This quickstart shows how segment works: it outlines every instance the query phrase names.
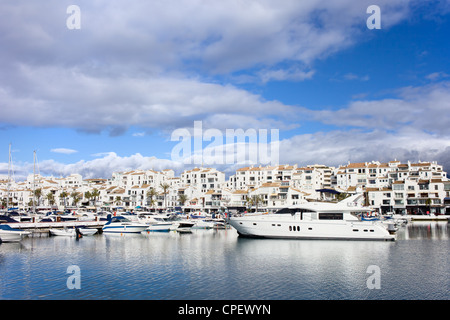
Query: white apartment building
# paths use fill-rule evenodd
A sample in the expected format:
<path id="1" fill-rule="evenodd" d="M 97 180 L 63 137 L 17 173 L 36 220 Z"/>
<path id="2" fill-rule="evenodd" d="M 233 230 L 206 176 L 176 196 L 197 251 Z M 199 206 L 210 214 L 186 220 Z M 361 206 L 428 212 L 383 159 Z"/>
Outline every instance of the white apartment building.
<path id="1" fill-rule="evenodd" d="M 408 161 L 408 163 L 402 163 L 399 161 L 391 161 L 387 163 L 382 163 L 375 161 L 370 162 L 358 163 L 349 163 L 344 166 L 340 166 L 335 173 L 336 177 L 336 187 L 342 190 L 346 190 L 350 187 L 359 187 L 363 186 L 377 188 L 389 187 L 395 181 L 403 181 L 407 179 L 415 180 L 424 179 L 436 179 L 441 178 L 446 179 L 446 172 L 443 171 L 443 167 L 435 162 L 424 162 L 412 163 Z"/>
<path id="2" fill-rule="evenodd" d="M 25 181 L 11 183 L 8 193 L 7 179 L 0 180 L 0 195 L 3 205 L 9 193 L 10 205 L 28 209 L 33 199 L 33 189 L 41 189 L 41 195 L 36 204 L 50 208 L 52 195 L 56 206 L 60 209 L 74 205 L 106 207 L 121 206 L 131 210 L 137 207 L 150 207 L 158 209 L 182 207 L 191 211 L 201 210 L 215 211 L 225 207 L 244 210 L 250 206 L 249 199 L 257 195 L 261 201 L 258 206 L 269 210 L 288 205 L 293 205 L 309 200 L 324 200 L 324 194 L 327 190 L 350 193 L 365 191 L 367 204 L 383 212 L 410 213 L 422 212 L 443 213 L 450 210 L 450 183 L 442 166 L 434 162 L 417 162 L 417 163 L 394 161 L 383 163 L 373 161 L 371 162 L 351 163 L 335 168 L 317 164 L 300 167 L 296 165 L 263 166 L 239 168 L 226 182 L 224 173 L 212 168 L 196 168 L 184 171 L 179 177 L 175 177 L 174 171 L 169 169 L 161 171 L 147 170 L 135 170 L 124 172 L 115 172 L 110 179 L 82 179 L 81 175 L 75 174 L 60 178 L 29 175 Z M 95 201 L 86 197 L 86 191 L 98 190 L 100 194 Z M 148 193 L 153 188 L 157 192 L 153 205 L 150 204 Z M 165 197 L 160 184 L 168 184 L 169 188 Z M 179 202 L 182 197 L 187 200 L 183 203 Z"/>
<path id="3" fill-rule="evenodd" d="M 195 168 L 191 170 L 187 170 L 182 173 L 180 177 L 181 181 L 181 185 L 186 186 L 191 185 L 197 188 L 201 193 L 205 193 L 211 190 L 220 190 L 225 182 L 225 175 L 224 173 L 212 168 Z"/>
<path id="4" fill-rule="evenodd" d="M 234 190 L 242 190 L 258 188 L 267 183 L 282 183 L 297 189 L 308 192 L 311 197 L 319 199 L 320 194 L 315 190 L 326 188 L 331 188 L 333 180 L 332 175 L 334 168 L 318 164 L 304 167 L 299 167 L 296 165 L 289 165 L 249 167 L 242 168 L 237 170 L 235 175 L 230 176 L 227 187 Z"/>
<path id="5" fill-rule="evenodd" d="M 398 214 L 424 214 L 429 213 L 442 214 L 446 214 L 446 206 L 445 199 L 449 198 L 450 186 L 450 181 L 443 181 L 442 179 L 416 180 L 409 179 L 402 181 L 397 181 L 393 182 L 391 187 L 377 188 L 365 188 L 368 196 L 368 204 L 382 212 L 394 212 Z"/>

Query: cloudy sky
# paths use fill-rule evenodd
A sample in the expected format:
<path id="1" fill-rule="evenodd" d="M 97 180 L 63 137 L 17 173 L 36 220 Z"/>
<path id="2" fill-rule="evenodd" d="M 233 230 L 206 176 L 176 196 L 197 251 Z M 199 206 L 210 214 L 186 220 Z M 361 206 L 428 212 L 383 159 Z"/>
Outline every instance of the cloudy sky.
<path id="1" fill-rule="evenodd" d="M 77 171 L 85 177 L 109 177 L 113 171 L 133 169 L 184 169 L 185 165 L 172 159 L 171 153 L 179 142 L 170 140 L 174 130 L 185 128 L 193 132 L 194 121 L 201 121 L 203 130 L 250 129 L 277 129 L 279 133 L 279 162 L 283 163 L 340 165 L 348 162 L 398 159 L 402 161 L 437 161 L 450 169 L 450 1 L 379 0 L 375 1 L 223 0 L 75 0 L 11 1 L 0 1 L 0 120 L 0 174 L 7 174 L 8 144 L 12 144 L 12 154 L 16 177 L 23 177 L 32 171 L 33 150 L 37 151 L 40 172 L 45 175 L 64 176 Z M 369 29 L 367 8 L 374 3 L 380 7 L 381 29 Z M 80 9 L 79 29 L 66 26 L 77 22 L 68 7 L 75 3 Z M 229 173 L 241 164 L 236 163 L 225 165 L 211 165 Z M 210 142 L 204 140 L 201 147 L 206 148 Z"/>

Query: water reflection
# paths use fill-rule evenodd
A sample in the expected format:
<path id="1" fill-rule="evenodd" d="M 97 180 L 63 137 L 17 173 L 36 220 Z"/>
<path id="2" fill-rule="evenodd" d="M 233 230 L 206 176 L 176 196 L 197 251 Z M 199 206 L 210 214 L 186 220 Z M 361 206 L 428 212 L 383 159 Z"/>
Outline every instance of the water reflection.
<path id="1" fill-rule="evenodd" d="M 84 237 L 78 241 L 66 237 L 32 238 L 25 239 L 20 243 L 5 243 L 0 245 L 0 299 L 269 299 L 437 299 L 448 298 L 448 249 L 449 229 L 447 223 L 431 222 L 413 222 L 399 230 L 397 242 L 369 241 L 338 241 L 247 239 L 238 237 L 235 229 L 221 230 L 196 230 L 190 234 L 166 233 L 132 234 L 121 235 L 107 234 Z M 382 274 L 382 290 L 368 290 L 366 285 L 368 265 L 380 266 Z M 80 290 L 67 290 L 67 267 L 74 264 L 80 266 L 82 278 Z"/>
<path id="2" fill-rule="evenodd" d="M 399 239 L 412 239 L 445 240 L 449 239 L 449 224 L 446 222 L 438 222 L 430 221 L 428 222 L 414 222 L 410 223 L 399 232 Z"/>

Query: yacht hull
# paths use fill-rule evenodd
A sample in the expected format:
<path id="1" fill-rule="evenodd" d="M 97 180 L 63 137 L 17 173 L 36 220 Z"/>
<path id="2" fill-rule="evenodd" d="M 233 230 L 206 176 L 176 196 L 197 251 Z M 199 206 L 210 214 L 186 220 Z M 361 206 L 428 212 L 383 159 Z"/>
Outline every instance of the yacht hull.
<path id="1" fill-rule="evenodd" d="M 1 242 L 18 242 L 22 240 L 24 236 L 31 234 L 29 232 L 25 232 L 7 231 L 0 231 L 0 236 Z"/>
<path id="2" fill-rule="evenodd" d="M 149 227 L 145 225 L 136 226 L 130 225 L 126 225 L 128 226 L 104 226 L 102 230 L 103 230 L 103 233 L 139 233 L 147 229 Z"/>
<path id="3" fill-rule="evenodd" d="M 290 216 L 283 219 L 278 219 L 282 217 L 273 217 L 273 215 L 267 215 L 265 216 L 241 217 L 236 217 L 230 218 L 229 222 L 237 231 L 239 235 L 244 237 L 261 238 L 296 239 L 339 240 L 395 240 L 395 235 L 390 234 L 386 228 L 374 222 L 356 222 L 342 221 L 338 222 L 318 221 L 299 221 L 295 219 L 290 219 Z"/>

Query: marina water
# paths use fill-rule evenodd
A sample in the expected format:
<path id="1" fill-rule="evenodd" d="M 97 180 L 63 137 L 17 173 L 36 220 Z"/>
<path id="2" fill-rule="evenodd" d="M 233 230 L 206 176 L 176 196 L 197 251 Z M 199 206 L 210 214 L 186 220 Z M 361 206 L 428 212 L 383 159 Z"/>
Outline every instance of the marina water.
<path id="1" fill-rule="evenodd" d="M 247 239 L 239 237 L 234 229 L 218 230 L 193 230 L 191 234 L 162 233 L 115 235 L 100 234 L 76 240 L 68 237 L 36 237 L 24 239 L 21 243 L 4 243 L 0 245 L 0 299 L 86 299 L 219 300 L 254 300 L 363 299 L 449 299 L 449 263 L 450 234 L 448 223 L 436 222 L 413 222 L 399 230 L 396 242 L 371 241 L 283 240 L 257 239 Z M 79 270 L 79 289 L 70 289 L 68 285 L 71 275 L 70 266 L 77 266 Z M 379 271 L 379 289 L 369 289 L 368 283 L 374 275 L 368 271 L 370 266 L 376 266 Z"/>

